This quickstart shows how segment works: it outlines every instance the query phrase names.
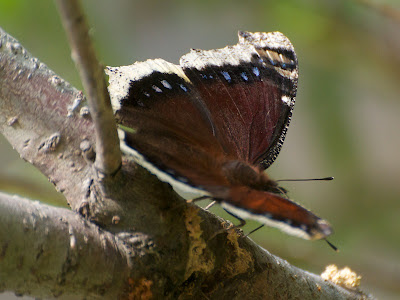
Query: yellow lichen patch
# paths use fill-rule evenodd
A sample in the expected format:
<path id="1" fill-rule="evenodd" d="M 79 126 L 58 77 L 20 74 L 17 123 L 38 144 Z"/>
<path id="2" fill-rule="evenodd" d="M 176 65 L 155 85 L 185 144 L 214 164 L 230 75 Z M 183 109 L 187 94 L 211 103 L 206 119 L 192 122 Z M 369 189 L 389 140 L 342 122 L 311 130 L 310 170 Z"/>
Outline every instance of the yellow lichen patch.
<path id="1" fill-rule="evenodd" d="M 189 238 L 190 243 L 188 256 L 188 260 L 186 268 L 185 278 L 187 278 L 194 272 L 203 272 L 207 273 L 211 272 L 214 267 L 215 258 L 211 252 L 206 249 L 207 245 L 202 236 L 202 231 L 200 226 L 202 219 L 198 216 L 198 212 L 199 208 L 191 206 L 186 209 L 185 214 L 185 223 Z"/>
<path id="2" fill-rule="evenodd" d="M 145 300 L 154 298 L 153 297 L 153 293 L 152 295 L 151 287 L 153 283 L 152 281 L 145 278 L 143 278 L 136 280 L 129 278 L 129 288 L 128 299 L 132 299 L 132 300 L 136 299 L 140 299 Z"/>
<path id="3" fill-rule="evenodd" d="M 347 267 L 344 268 L 339 270 L 337 266 L 335 265 L 329 265 L 321 275 L 323 279 L 331 281 L 336 284 L 349 289 L 355 289 L 360 285 L 361 281 L 361 276 L 359 276 L 349 268 Z"/>
<path id="4" fill-rule="evenodd" d="M 233 256 L 236 260 L 228 264 L 227 265 L 229 269 L 230 274 L 234 276 L 248 271 L 249 267 L 253 265 L 253 259 L 249 252 L 239 246 L 238 239 L 239 236 L 235 230 L 236 229 L 231 229 L 227 231 L 228 233 L 227 238 L 234 250 Z"/>

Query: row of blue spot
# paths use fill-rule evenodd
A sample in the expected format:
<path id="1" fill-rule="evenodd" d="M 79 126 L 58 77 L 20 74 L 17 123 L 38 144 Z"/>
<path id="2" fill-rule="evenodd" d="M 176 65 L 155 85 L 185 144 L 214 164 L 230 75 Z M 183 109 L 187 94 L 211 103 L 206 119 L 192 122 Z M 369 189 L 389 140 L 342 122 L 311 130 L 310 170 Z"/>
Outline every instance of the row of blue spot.
<path id="1" fill-rule="evenodd" d="M 221 75 L 224 77 L 227 82 L 231 83 L 232 81 L 232 79 L 228 71 L 221 71 Z M 253 74 L 258 77 L 260 76 L 260 71 L 258 67 L 253 67 L 252 70 Z M 200 77 L 204 79 L 212 79 L 213 77 L 212 75 L 208 75 L 206 74 L 200 73 Z M 244 81 L 248 81 L 249 79 L 247 74 L 245 73 L 247 72 L 241 72 L 240 74 L 241 76 Z"/>
<path id="2" fill-rule="evenodd" d="M 165 80 L 160 81 L 162 85 L 166 88 L 170 90 L 172 90 L 172 86 L 171 85 L 168 81 L 164 79 Z M 151 88 L 157 93 L 161 93 L 164 91 L 161 88 L 153 84 Z M 185 92 L 189 91 L 188 90 L 188 88 L 183 84 L 179 84 L 179 87 Z M 144 95 L 149 98 L 150 96 L 151 95 L 147 92 L 143 92 Z"/>
<path id="3" fill-rule="evenodd" d="M 221 73 L 227 82 L 231 83 L 232 79 L 230 75 L 227 71 L 221 71 Z M 166 80 L 165 79 L 159 82 L 166 88 L 171 90 L 172 88 L 171 84 Z M 258 67 L 253 67 L 252 70 L 253 74 L 257 77 L 261 76 L 260 75 L 260 71 Z M 158 93 L 162 93 L 163 92 L 161 88 L 155 85 L 152 85 L 152 89 L 156 92 Z M 201 73 L 200 72 L 200 76 L 204 79 L 210 79 L 214 78 L 213 75 L 209 75 Z M 244 72 L 239 73 L 244 81 L 248 81 L 249 80 L 248 75 Z M 184 92 L 188 92 L 188 88 L 183 84 L 179 84 L 179 86 Z M 144 95 L 149 98 L 150 94 L 147 92 L 143 92 Z"/>

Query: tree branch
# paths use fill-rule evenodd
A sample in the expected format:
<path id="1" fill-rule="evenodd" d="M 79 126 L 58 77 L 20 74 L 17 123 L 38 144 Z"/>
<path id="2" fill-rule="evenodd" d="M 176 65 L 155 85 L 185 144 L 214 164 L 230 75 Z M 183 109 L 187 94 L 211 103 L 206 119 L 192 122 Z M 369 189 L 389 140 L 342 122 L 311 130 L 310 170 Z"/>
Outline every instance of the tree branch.
<path id="1" fill-rule="evenodd" d="M 18 197 L 0 193 L 0 290 L 12 290 L 19 294 L 27 294 L 38 297 L 57 297 L 64 295 L 97 298 L 101 295 L 106 298 L 117 298 L 129 274 L 129 257 L 121 241 L 112 234 L 101 230 L 78 215 L 66 209 L 53 207 L 41 204 L 37 201 L 31 201 Z"/>
<path id="2" fill-rule="evenodd" d="M 63 25 L 67 34 L 72 51 L 72 57 L 79 71 L 85 91 L 86 91 L 90 108 L 90 112 L 95 126 L 96 142 L 96 166 L 100 172 L 106 175 L 112 175 L 121 167 L 121 155 L 115 121 L 107 88 L 103 68 L 99 63 L 92 43 L 88 31 L 88 26 L 81 7 L 78 0 L 57 0 L 57 2 Z"/>
<path id="3" fill-rule="evenodd" d="M 57 189 L 62 192 L 73 209 L 78 209 L 88 192 L 92 170 L 94 139 L 94 129 L 93 124 L 86 112 L 85 99 L 82 93 L 69 85 L 37 59 L 33 57 L 23 48 L 19 42 L 0 29 L 0 131 L 8 140 L 21 157 L 35 166 L 53 182 Z"/>
<path id="4" fill-rule="evenodd" d="M 115 235 L 102 230 L 69 210 L 45 205 L 18 197 L 0 193 L 0 290 L 12 290 L 18 293 L 41 297 L 78 296 L 90 299 L 102 297 L 112 299 L 123 297 L 136 299 L 144 293 L 158 297 L 164 295 L 160 290 L 150 291 L 150 286 L 157 284 L 147 274 L 163 259 L 163 255 L 141 232 Z M 168 298 L 175 298 L 174 294 L 182 296 L 197 295 L 201 299 L 205 292 L 211 292 L 212 299 L 243 299 L 247 297 L 269 299 L 369 299 L 365 295 L 342 288 L 324 280 L 319 276 L 305 272 L 272 255 L 252 242 L 237 231 L 231 230 L 212 241 L 205 241 L 201 236 L 199 209 L 193 206 L 186 211 L 186 224 L 191 242 L 185 273 L 185 280 L 168 294 Z M 228 250 L 223 255 L 211 249 L 222 245 Z M 205 236 L 211 236 L 209 230 L 215 226 L 206 226 Z M 207 213 L 201 212 L 202 217 Z"/>

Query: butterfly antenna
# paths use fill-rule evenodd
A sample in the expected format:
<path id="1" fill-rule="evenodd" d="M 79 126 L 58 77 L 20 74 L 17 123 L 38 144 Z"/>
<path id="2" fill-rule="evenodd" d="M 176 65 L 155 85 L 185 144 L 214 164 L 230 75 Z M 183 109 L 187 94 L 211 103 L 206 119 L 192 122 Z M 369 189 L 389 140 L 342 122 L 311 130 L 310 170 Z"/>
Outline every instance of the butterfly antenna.
<path id="1" fill-rule="evenodd" d="M 325 241 L 335 252 L 339 252 L 339 249 L 325 238 L 324 241 L 325 239 Z"/>
<path id="2" fill-rule="evenodd" d="M 276 180 L 277 182 L 286 181 L 330 181 L 334 179 L 334 177 L 325 177 L 321 178 L 317 178 L 301 179 L 286 179 Z"/>

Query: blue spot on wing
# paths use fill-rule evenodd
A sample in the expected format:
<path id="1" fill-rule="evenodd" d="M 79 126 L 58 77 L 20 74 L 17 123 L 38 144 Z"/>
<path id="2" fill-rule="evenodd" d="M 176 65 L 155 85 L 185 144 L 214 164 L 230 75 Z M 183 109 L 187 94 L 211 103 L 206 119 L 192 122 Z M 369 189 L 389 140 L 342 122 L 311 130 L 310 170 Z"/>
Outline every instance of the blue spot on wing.
<path id="1" fill-rule="evenodd" d="M 258 77 L 260 74 L 260 72 L 258 68 L 257 67 L 253 67 L 253 73 Z"/>
<path id="2" fill-rule="evenodd" d="M 180 84 L 180 88 L 184 91 L 186 92 L 189 90 L 182 84 Z"/>
<path id="3" fill-rule="evenodd" d="M 221 71 L 221 73 L 228 82 L 231 82 L 231 77 L 228 72 L 225 71 Z"/>

